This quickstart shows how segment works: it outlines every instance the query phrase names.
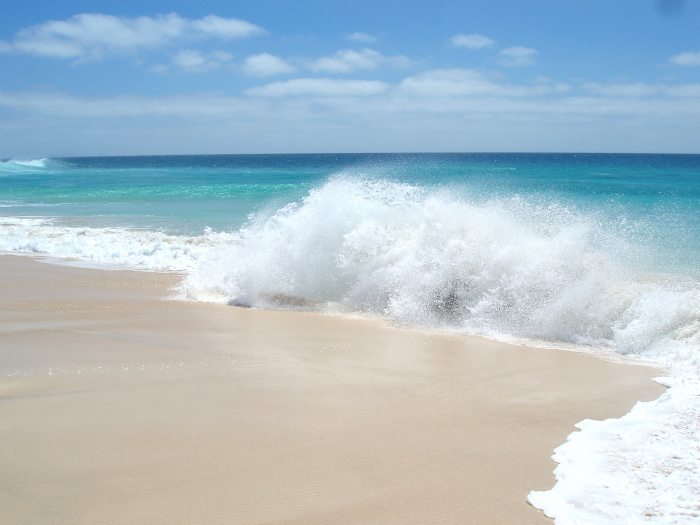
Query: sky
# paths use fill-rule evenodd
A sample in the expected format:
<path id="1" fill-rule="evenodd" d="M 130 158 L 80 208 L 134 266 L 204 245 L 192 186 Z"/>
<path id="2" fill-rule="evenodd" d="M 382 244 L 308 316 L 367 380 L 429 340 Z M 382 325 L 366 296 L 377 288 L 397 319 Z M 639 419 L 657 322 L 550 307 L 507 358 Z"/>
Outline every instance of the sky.
<path id="1" fill-rule="evenodd" d="M 477 151 L 700 153 L 700 0 L 496 0 L 366 1 L 296 0 L 102 1 L 0 0 L 0 158 L 144 154 Z"/>

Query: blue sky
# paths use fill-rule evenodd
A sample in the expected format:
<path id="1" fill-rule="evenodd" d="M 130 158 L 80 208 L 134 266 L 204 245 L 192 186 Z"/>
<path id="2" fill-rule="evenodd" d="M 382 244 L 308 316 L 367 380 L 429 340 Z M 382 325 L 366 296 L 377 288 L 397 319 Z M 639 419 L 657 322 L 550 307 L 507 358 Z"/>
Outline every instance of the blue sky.
<path id="1" fill-rule="evenodd" d="M 0 157 L 123 154 L 390 151 L 573 151 L 700 152 L 700 2 L 689 0 L 518 0 L 401 2 L 241 1 L 57 2 L 26 0 L 21 3 L 0 1 Z"/>

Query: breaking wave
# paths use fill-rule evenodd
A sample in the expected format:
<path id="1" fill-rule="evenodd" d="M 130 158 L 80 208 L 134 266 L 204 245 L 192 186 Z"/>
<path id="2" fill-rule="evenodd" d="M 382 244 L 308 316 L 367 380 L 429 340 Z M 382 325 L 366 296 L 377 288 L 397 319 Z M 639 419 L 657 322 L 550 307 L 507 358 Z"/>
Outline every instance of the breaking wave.
<path id="1" fill-rule="evenodd" d="M 39 172 L 47 169 L 56 168 L 56 169 L 65 167 L 66 163 L 57 159 L 43 158 L 37 159 L 28 159 L 24 160 L 16 159 L 0 160 L 0 174 L 8 174 L 30 172 Z"/>
<path id="2" fill-rule="evenodd" d="M 697 349 L 700 344 L 700 284 L 689 277 L 654 273 L 635 268 L 640 253 L 648 248 L 638 246 L 623 227 L 612 229 L 596 216 L 586 216 L 554 203 L 538 205 L 519 199 L 470 200 L 446 191 L 431 191 L 404 184 L 339 177 L 312 192 L 300 203 L 289 204 L 270 217 L 259 218 L 240 230 L 238 243 L 211 248 L 188 275 L 186 283 L 190 298 L 198 299 L 201 292 L 234 302 L 267 307 L 287 302 L 313 304 L 340 311 L 378 314 L 405 325 L 455 329 L 469 333 L 493 336 L 503 335 L 595 346 L 672 363 L 681 360 L 696 367 L 700 366 Z"/>

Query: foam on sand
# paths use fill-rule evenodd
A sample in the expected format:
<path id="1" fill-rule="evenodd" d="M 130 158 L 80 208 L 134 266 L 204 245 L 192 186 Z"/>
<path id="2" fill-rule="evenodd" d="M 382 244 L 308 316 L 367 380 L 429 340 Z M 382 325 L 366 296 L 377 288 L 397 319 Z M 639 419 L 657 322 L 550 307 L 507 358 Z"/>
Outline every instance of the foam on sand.
<path id="1" fill-rule="evenodd" d="M 63 226 L 50 219 L 0 217 L 0 251 L 19 253 L 48 255 L 54 257 L 76 259 L 91 263 L 113 265 L 145 270 L 161 270 L 184 271 L 193 269 L 206 252 L 214 246 L 225 245 L 236 240 L 237 235 L 207 231 L 198 236 L 185 236 L 171 235 L 155 231 L 131 230 L 120 228 L 99 228 Z"/>
<path id="2" fill-rule="evenodd" d="M 672 387 L 657 400 L 639 403 L 622 418 L 600 421 L 584 420 L 577 425 L 579 432 L 572 433 L 565 444 L 556 449 L 553 458 L 559 464 L 554 471 L 558 483 L 548 492 L 530 492 L 528 501 L 554 519 L 557 525 L 589 524 L 594 525 L 635 525 L 645 523 L 662 525 L 695 524 L 700 523 L 700 476 L 697 469 L 700 464 L 700 392 L 696 381 L 677 379 L 671 381 Z"/>

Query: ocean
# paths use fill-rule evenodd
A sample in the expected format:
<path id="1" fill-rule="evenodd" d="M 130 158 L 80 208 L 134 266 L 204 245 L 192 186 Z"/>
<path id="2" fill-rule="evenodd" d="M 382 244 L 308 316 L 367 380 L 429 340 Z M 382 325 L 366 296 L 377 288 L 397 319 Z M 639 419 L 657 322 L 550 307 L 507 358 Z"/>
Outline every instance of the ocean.
<path id="1" fill-rule="evenodd" d="M 17 159 L 0 162 L 0 251 L 78 260 L 85 264 L 184 272 L 179 298 L 270 308 L 288 308 L 381 317 L 399 326 L 456 331 L 511 341 L 628 356 L 659 364 L 667 368 L 667 393 L 654 402 L 640 403 L 622 419 L 588 423 L 557 451 L 558 483 L 552 491 L 530 494 L 530 502 L 549 513 L 588 523 L 600 512 L 615 513 L 625 495 L 597 489 L 601 479 L 616 479 L 614 485 L 643 494 L 623 506 L 630 516 L 660 515 L 656 523 L 690 523 L 700 521 L 700 320 L 700 155 L 572 154 L 384 154 L 226 155 Z M 586 493 L 586 506 L 576 505 Z"/>

